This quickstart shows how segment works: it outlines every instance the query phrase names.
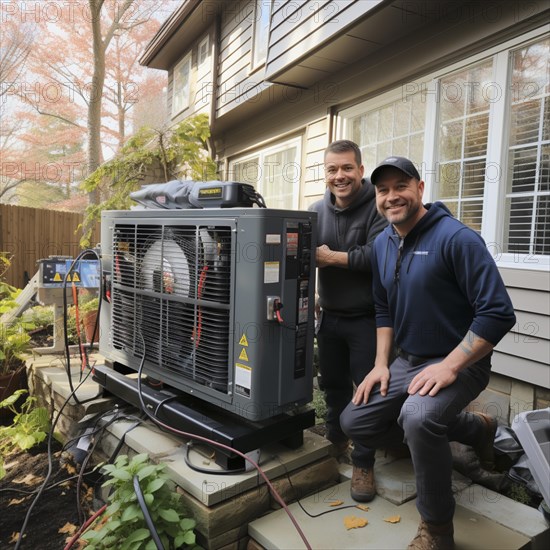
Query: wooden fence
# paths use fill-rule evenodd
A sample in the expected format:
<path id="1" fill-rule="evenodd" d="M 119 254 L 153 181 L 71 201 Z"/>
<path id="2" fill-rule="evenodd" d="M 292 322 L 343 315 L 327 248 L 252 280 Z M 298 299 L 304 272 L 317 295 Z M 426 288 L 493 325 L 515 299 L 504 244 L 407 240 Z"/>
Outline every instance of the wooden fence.
<path id="1" fill-rule="evenodd" d="M 62 255 L 75 257 L 82 251 L 79 244 L 80 234 L 74 232 L 83 219 L 82 214 L 23 207 L 0 204 L 0 251 L 8 253 L 11 258 L 11 266 L 5 274 L 5 281 L 19 288 L 24 287 L 29 278 L 33 276 L 37 269 L 37 260 L 53 255 Z M 94 229 L 91 241 L 94 244 L 99 242 L 100 229 L 99 224 Z"/>

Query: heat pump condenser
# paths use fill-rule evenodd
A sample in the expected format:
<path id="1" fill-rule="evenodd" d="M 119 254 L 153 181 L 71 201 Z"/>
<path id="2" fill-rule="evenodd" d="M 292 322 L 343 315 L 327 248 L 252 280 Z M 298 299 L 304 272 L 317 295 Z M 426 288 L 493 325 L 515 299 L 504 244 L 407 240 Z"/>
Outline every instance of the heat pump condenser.
<path id="1" fill-rule="evenodd" d="M 105 298 L 101 310 L 100 351 L 112 366 L 122 365 L 136 371 L 144 358 L 143 372 L 152 378 L 251 421 L 259 421 L 279 415 L 312 400 L 314 265 L 316 238 L 316 213 L 258 208 L 218 208 L 198 210 L 145 210 L 104 212 L 102 219 L 101 244 Z"/>

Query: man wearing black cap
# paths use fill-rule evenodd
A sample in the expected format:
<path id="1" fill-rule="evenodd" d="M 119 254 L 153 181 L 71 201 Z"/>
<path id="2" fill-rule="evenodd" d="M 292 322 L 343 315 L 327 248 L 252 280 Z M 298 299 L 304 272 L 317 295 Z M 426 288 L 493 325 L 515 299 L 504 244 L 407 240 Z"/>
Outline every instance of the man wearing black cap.
<path id="1" fill-rule="evenodd" d="M 478 234 L 454 218 L 442 203 L 422 204 L 424 183 L 412 162 L 404 157 L 388 157 L 373 172 L 370 179 L 376 188 L 377 209 L 391 223 L 377 238 L 373 246 L 373 291 L 376 308 L 377 352 L 374 368 L 359 385 L 352 401 L 341 416 L 341 427 L 350 437 L 372 448 L 385 447 L 403 439 L 408 444 L 416 474 L 417 504 L 421 519 L 417 535 L 409 546 L 409 550 L 454 548 L 453 519 L 455 504 L 451 488 L 452 460 L 449 441 L 459 441 L 474 448 L 483 468 L 490 469 L 493 465 L 493 444 L 497 421 L 485 414 L 461 412 L 487 385 L 490 374 L 492 349 L 516 322 L 513 307 L 497 268 L 482 239 Z M 390 351 L 395 343 L 400 352 L 390 366 Z M 371 456 L 369 467 L 373 467 L 375 456 Z"/>
<path id="2" fill-rule="evenodd" d="M 320 387 L 324 391 L 327 407 L 327 438 L 334 444 L 334 455 L 344 454 L 348 447 L 348 438 L 341 430 L 339 419 L 341 413 L 351 400 L 353 393 L 353 384 L 359 384 L 374 365 L 376 338 L 375 314 L 372 290 L 371 248 L 375 238 L 388 223 L 376 210 L 374 188 L 364 173 L 359 147 L 353 141 L 339 140 L 330 144 L 324 152 L 324 165 L 327 189 L 323 199 L 310 207 L 318 213 L 318 240 L 320 245 L 317 250 L 319 304 L 322 310 L 319 315 L 317 337 L 319 352 Z M 351 457 L 354 465 L 350 493 L 355 500 L 365 502 L 375 497 L 374 479 L 371 472 L 362 469 L 363 456 L 369 456 L 371 451 L 355 441 Z"/>

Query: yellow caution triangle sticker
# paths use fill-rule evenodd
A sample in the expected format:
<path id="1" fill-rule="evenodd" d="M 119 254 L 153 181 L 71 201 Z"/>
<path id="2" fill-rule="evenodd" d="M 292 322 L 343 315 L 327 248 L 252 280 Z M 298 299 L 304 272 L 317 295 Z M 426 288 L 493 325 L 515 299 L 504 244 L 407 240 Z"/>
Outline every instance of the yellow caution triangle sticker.
<path id="1" fill-rule="evenodd" d="M 72 281 L 75 282 L 80 282 L 80 278 L 77 271 L 73 274 L 73 278 Z"/>
<path id="2" fill-rule="evenodd" d="M 58 281 L 62 281 L 62 279 L 59 273 L 55 273 L 53 280 L 53 281 L 57 282 Z"/>
<path id="3" fill-rule="evenodd" d="M 239 358 L 241 360 L 245 361 L 249 361 L 249 359 L 245 348 L 243 348 L 240 353 Z"/>
<path id="4" fill-rule="evenodd" d="M 248 344 L 249 345 L 245 334 L 243 334 L 239 342 L 239 345 L 243 346 L 248 347 Z"/>

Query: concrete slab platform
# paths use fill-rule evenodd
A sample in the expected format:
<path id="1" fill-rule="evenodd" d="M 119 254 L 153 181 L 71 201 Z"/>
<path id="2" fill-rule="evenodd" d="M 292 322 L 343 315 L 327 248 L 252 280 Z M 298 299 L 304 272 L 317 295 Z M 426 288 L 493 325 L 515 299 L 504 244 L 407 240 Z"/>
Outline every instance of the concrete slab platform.
<path id="1" fill-rule="evenodd" d="M 345 503 L 335 511 L 315 518 L 309 517 L 295 502 L 289 508 L 304 532 L 312 548 L 319 550 L 345 549 L 350 550 L 360 549 L 393 550 L 406 548 L 416 533 L 419 517 L 413 500 L 398 506 L 380 497 L 368 504 L 369 508 L 366 512 L 354 507 L 355 503 L 349 496 L 350 482 L 345 482 L 302 500 L 302 505 L 312 515 L 331 510 L 330 504 L 336 500 L 341 500 Z M 457 550 L 477 550 L 482 549 L 516 550 L 524 548 L 529 544 L 529 538 L 462 506 L 457 506 L 455 517 L 455 541 Z M 284 510 L 280 510 L 249 523 L 249 535 L 262 546 L 269 549 L 294 550 L 306 547 Z M 369 524 L 362 528 L 346 530 L 343 519 L 348 516 L 354 516 L 367 519 Z M 389 523 L 384 520 L 397 515 L 401 516 L 399 523 Z M 344 506 L 354 506 L 345 509 Z"/>
<path id="2" fill-rule="evenodd" d="M 125 443 L 137 453 L 147 453 L 151 458 L 161 459 L 166 465 L 167 472 L 172 480 L 183 489 L 207 506 L 211 506 L 257 487 L 259 482 L 256 470 L 230 475 L 223 474 L 222 470 L 208 454 L 192 448 L 189 453 L 189 461 L 198 467 L 212 471 L 212 473 L 205 473 L 194 470 L 187 465 L 185 460 L 186 446 L 182 438 L 162 432 L 150 422 L 145 422 L 142 426 L 136 427 L 125 435 Z M 328 456 L 331 444 L 319 435 L 304 431 L 304 445 L 298 449 L 292 450 L 281 444 L 270 444 L 261 449 L 260 464 L 269 479 L 275 479 Z M 120 438 L 133 422 L 120 421 L 107 428 L 114 435 Z"/>

